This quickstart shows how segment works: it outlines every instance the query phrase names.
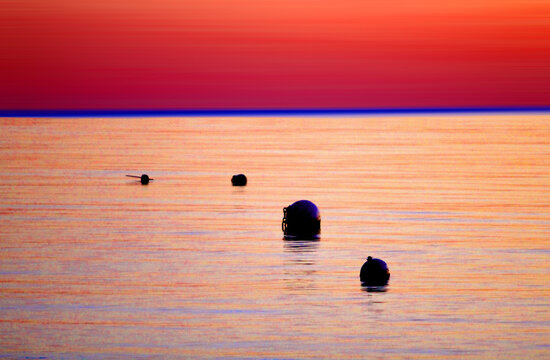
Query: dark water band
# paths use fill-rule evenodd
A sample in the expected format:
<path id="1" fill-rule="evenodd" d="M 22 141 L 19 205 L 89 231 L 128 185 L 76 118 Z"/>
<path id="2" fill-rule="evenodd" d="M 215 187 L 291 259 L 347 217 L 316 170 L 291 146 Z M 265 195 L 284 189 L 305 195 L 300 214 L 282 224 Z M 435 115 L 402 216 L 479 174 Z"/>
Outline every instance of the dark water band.
<path id="1" fill-rule="evenodd" d="M 303 109 L 171 109 L 146 109 L 142 110 L 130 109 L 96 109 L 92 110 L 80 109 L 62 109 L 26 110 L 22 109 L 0 110 L 0 117 L 121 117 L 221 117 L 262 116 L 266 117 L 275 116 L 321 116 L 344 115 L 388 115 L 411 114 L 457 114 L 480 113 L 545 113 L 550 112 L 550 106 L 514 107 L 445 107 L 423 108 L 359 108 Z"/>

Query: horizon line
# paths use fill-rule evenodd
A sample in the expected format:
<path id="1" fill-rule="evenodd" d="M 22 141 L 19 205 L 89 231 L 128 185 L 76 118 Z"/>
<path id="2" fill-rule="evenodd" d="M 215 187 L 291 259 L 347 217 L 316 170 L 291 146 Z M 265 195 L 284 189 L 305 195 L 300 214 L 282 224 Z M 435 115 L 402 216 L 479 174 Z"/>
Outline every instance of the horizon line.
<path id="1" fill-rule="evenodd" d="M 231 117 L 246 116 L 296 116 L 301 115 L 305 116 L 340 115 L 382 115 L 405 114 L 438 114 L 498 113 L 525 113 L 550 112 L 550 106 L 531 106 L 525 107 L 511 106 L 509 107 L 455 107 L 391 108 L 300 108 L 278 109 L 194 109 L 92 109 L 46 109 L 24 110 L 19 109 L 11 110 L 0 110 L 0 117 L 13 117 L 17 118 L 28 117 L 38 117 L 42 118 L 57 117 L 175 117 L 179 116 L 184 117 L 196 116 L 201 117 L 208 117 L 227 116 Z"/>

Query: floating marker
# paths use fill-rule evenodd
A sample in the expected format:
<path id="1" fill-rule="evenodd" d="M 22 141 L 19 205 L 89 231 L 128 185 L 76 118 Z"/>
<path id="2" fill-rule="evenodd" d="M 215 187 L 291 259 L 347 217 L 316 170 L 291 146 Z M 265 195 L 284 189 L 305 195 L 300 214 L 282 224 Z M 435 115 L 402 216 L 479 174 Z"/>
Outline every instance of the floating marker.
<path id="1" fill-rule="evenodd" d="M 231 181 L 233 186 L 246 186 L 247 182 L 247 177 L 243 174 L 236 174 L 238 175 L 233 175 Z"/>
<path id="2" fill-rule="evenodd" d="M 320 212 L 316 205 L 310 201 L 306 200 L 300 200 L 283 209 L 282 229 L 286 239 L 318 239 L 321 231 L 321 217 Z"/>
<path id="3" fill-rule="evenodd" d="M 369 256 L 366 261 L 361 268 L 360 273 L 360 278 L 362 285 L 367 286 L 386 286 L 390 277 L 390 273 L 386 263 L 380 259 L 373 258 Z"/>
<path id="4" fill-rule="evenodd" d="M 126 175 L 127 177 L 138 178 L 140 179 L 141 184 L 146 185 L 151 181 L 155 179 L 149 178 L 150 177 L 146 174 L 142 174 L 141 176 L 131 175 Z"/>

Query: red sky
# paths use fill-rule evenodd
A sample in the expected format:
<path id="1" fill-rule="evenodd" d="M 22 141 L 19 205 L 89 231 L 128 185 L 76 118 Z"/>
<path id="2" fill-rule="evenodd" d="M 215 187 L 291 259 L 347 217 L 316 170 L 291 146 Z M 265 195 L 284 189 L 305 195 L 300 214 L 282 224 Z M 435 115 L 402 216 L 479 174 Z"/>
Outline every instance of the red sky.
<path id="1" fill-rule="evenodd" d="M 130 1 L 113 0 L 4 0 L 0 5 L 0 109 L 142 109 L 357 108 L 523 106 L 550 105 L 550 3 L 542 0 L 428 0 L 420 1 L 398 0 L 137 0 Z"/>

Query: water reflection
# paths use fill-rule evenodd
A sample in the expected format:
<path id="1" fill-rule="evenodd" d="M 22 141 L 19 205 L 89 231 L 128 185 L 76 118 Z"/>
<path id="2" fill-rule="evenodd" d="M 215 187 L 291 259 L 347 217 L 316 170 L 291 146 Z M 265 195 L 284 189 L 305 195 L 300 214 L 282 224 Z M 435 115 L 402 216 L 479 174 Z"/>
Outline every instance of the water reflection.
<path id="1" fill-rule="evenodd" d="M 302 294 L 317 289 L 316 279 L 318 271 L 316 267 L 317 261 L 317 252 L 320 242 L 313 240 L 284 240 L 284 263 L 283 278 L 286 290 L 292 294 Z"/>
<path id="2" fill-rule="evenodd" d="M 308 240 L 291 240 L 285 237 L 284 240 L 284 248 L 285 252 L 313 252 L 317 250 L 319 246 L 320 241 L 318 239 Z"/>
<path id="3" fill-rule="evenodd" d="M 373 293 L 374 292 L 384 292 L 388 291 L 388 285 L 380 286 L 368 286 L 364 284 L 361 284 L 361 290 L 365 292 Z"/>

